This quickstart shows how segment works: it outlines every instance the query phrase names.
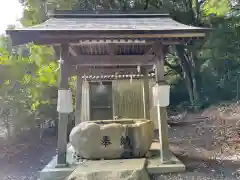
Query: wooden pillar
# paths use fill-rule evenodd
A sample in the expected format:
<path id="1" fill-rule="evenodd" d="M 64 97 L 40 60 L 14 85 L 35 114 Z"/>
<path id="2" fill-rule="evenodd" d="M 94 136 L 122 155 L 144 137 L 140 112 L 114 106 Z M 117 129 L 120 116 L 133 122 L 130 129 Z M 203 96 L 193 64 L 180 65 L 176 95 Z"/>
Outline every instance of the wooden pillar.
<path id="1" fill-rule="evenodd" d="M 59 167 L 66 166 L 67 164 L 66 160 L 67 144 L 67 127 L 68 123 L 69 113 L 63 113 L 58 110 L 59 111 L 58 130 L 58 135 L 57 146 L 58 150 L 57 155 L 57 167 Z M 62 46 L 61 44 L 60 61 L 60 67 L 59 86 L 59 90 L 69 90 L 68 84 L 68 80 L 69 74 L 67 62 L 68 54 L 68 46 L 67 44 L 63 44 Z M 61 106 L 61 103 L 60 105 L 57 106 Z"/>
<path id="2" fill-rule="evenodd" d="M 157 114 L 159 133 L 160 152 L 160 158 L 161 162 L 165 162 L 169 160 L 170 154 L 168 139 L 168 130 L 167 115 L 167 111 L 166 107 L 159 107 L 158 105 L 157 110 Z M 165 57 L 164 48 L 160 43 L 159 45 L 155 47 L 158 49 L 155 49 L 156 59 L 156 81 L 158 84 L 159 85 L 163 85 L 167 82 L 165 82 L 164 71 L 164 63 Z"/>
<path id="3" fill-rule="evenodd" d="M 144 118 L 146 119 L 150 119 L 150 105 L 149 90 L 149 83 L 148 72 L 147 67 L 146 69 L 145 67 L 141 69 L 142 72 L 144 76 L 143 79 L 143 102 L 144 114 Z"/>
<path id="4" fill-rule="evenodd" d="M 112 108 L 113 116 L 113 120 L 116 120 L 117 119 L 116 112 L 116 98 L 115 100 L 116 96 L 116 93 L 114 88 L 116 88 L 112 86 Z"/>
<path id="5" fill-rule="evenodd" d="M 82 106 L 81 108 L 82 102 L 82 81 L 83 83 L 82 79 L 82 75 L 81 73 L 77 73 L 76 86 L 76 93 L 75 108 L 75 125 L 76 125 L 80 124 L 82 120 L 81 119 L 81 110 Z"/>

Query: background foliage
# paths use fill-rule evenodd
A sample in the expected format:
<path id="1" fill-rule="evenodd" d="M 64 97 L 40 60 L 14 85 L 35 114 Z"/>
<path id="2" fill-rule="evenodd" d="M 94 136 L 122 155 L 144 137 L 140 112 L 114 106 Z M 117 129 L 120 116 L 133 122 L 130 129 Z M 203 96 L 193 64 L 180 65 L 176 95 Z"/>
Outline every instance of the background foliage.
<path id="1" fill-rule="evenodd" d="M 109 10 L 117 9 L 122 11 L 135 10 L 143 10 L 163 12 L 163 9 L 168 11 L 173 19 L 189 25 L 212 27 L 214 31 L 203 41 L 197 41 L 191 44 L 174 46 L 170 47 L 166 64 L 167 74 L 171 75 L 169 80 L 172 85 L 172 91 L 171 98 L 172 106 L 178 106 L 197 110 L 219 101 L 238 98 L 239 82 L 240 76 L 238 73 L 240 69 L 240 44 L 239 13 L 238 9 L 230 7 L 232 1 L 224 0 L 123 0 L 20 0 L 24 7 L 24 12 L 21 21 L 22 25 L 26 26 L 30 26 L 38 24 L 44 21 L 48 18 L 46 12 L 47 10 L 62 9 Z M 52 48 L 30 44 L 10 50 L 8 41 L 6 37 L 2 36 L 0 40 L 0 92 L 1 114 L 3 119 L 11 117 L 11 126 L 22 128 L 22 122 L 32 122 L 36 123 L 36 119 L 57 119 L 56 106 L 58 66 L 56 62 Z M 40 115 L 45 117 L 37 117 Z"/>

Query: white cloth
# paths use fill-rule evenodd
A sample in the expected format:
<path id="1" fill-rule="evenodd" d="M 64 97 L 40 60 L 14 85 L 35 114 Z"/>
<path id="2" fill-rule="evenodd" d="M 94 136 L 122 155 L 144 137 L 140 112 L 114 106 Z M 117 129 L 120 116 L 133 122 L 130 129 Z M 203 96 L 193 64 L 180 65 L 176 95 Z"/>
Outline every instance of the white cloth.
<path id="1" fill-rule="evenodd" d="M 90 99 L 89 88 L 89 83 L 86 81 L 84 81 L 82 85 L 82 99 L 81 114 L 81 122 L 89 121 L 90 119 L 90 101 L 89 103 Z"/>

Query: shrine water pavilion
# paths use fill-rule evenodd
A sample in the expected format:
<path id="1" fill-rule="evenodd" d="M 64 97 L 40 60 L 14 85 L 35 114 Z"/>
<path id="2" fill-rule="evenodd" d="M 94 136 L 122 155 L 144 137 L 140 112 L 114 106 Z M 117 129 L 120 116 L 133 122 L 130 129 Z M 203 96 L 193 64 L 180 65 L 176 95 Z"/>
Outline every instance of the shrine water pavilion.
<path id="1" fill-rule="evenodd" d="M 173 45 L 190 43 L 205 37 L 208 30 L 207 28 L 189 26 L 180 23 L 170 18 L 168 14 L 116 13 L 94 13 L 63 11 L 57 11 L 49 15 L 49 19 L 41 24 L 32 27 L 7 30 L 7 34 L 10 36 L 13 46 L 25 44 L 30 42 L 39 45 L 49 45 L 54 47 L 55 52 L 60 59 L 60 66 L 58 100 L 59 123 L 58 124 L 58 150 L 55 162 L 51 162 L 41 173 L 49 173 L 53 180 L 65 173 L 69 175 L 73 170 L 72 162 L 69 162 L 68 153 L 67 129 L 69 114 L 75 113 L 75 125 L 79 124 L 86 121 L 110 119 L 115 120 L 119 118 L 149 119 L 154 121 L 154 129 L 158 129 L 159 133 L 159 154 L 151 165 L 151 158 L 148 170 L 149 174 L 179 171 L 184 169 L 184 165 L 175 158 L 177 162 L 172 164 L 171 155 L 168 143 L 168 131 L 166 107 L 169 103 L 169 85 L 167 85 L 164 73 L 164 65 L 165 57 L 168 52 L 168 47 Z M 75 112 L 72 103 L 72 94 L 69 88 L 68 79 L 72 76 L 76 76 Z M 44 174 L 41 179 L 48 179 Z M 165 169 L 160 169 L 163 165 Z M 152 93 L 153 88 L 156 90 Z"/>

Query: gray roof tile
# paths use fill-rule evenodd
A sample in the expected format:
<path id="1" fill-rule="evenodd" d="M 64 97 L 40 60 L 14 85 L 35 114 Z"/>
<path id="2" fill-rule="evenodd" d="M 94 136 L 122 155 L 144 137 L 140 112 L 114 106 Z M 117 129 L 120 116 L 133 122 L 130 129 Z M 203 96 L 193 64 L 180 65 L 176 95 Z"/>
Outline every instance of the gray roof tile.
<path id="1" fill-rule="evenodd" d="M 41 24 L 28 28 L 26 29 L 33 30 L 193 30 L 202 29 L 204 28 L 195 27 L 182 24 L 168 17 L 161 17 L 157 18 L 155 17 L 153 18 L 95 18 L 97 19 L 89 18 L 52 18 Z"/>
<path id="2" fill-rule="evenodd" d="M 65 42 L 72 41 L 77 41 L 82 39 L 87 40 L 92 40 L 97 38 L 104 39 L 112 38 L 119 39 L 134 38 L 133 34 L 139 34 L 134 37 L 146 40 L 144 39 L 167 37 L 183 38 L 200 37 L 204 37 L 205 33 L 208 28 L 196 27 L 191 26 L 180 23 L 172 19 L 168 15 L 160 14 L 65 14 L 60 14 L 56 15 L 52 15 L 50 19 L 36 26 L 26 28 L 9 30 L 7 32 L 11 37 L 13 45 L 18 45 L 30 42 L 46 44 L 53 44 L 58 42 L 61 40 Z M 167 36 L 156 36 L 153 34 L 164 34 L 162 35 L 171 34 Z"/>

